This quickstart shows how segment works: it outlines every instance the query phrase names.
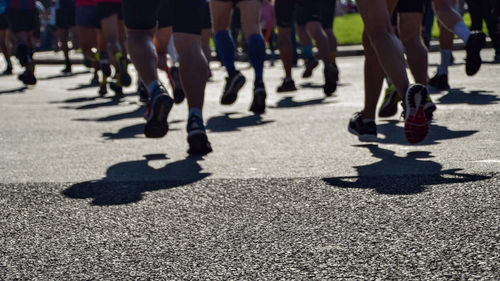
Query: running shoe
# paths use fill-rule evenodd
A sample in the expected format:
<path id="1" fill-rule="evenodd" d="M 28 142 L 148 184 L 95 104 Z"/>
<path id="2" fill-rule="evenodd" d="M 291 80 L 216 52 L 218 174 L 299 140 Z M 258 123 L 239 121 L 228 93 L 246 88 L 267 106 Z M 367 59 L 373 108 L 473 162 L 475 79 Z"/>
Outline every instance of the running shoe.
<path id="1" fill-rule="evenodd" d="M 261 114 L 265 112 L 266 102 L 266 98 L 267 96 L 264 84 L 262 81 L 260 81 L 254 83 L 254 93 L 253 100 L 250 107 L 250 111 L 254 112 L 256 114 Z"/>
<path id="2" fill-rule="evenodd" d="M 146 107 L 146 112 L 145 117 L 147 121 L 144 131 L 146 137 L 151 138 L 160 138 L 166 135 L 168 131 L 168 126 L 167 119 L 174 102 L 172 98 L 168 94 L 167 90 L 162 86 L 157 87 L 152 95 L 154 97 L 148 103 Z"/>
<path id="3" fill-rule="evenodd" d="M 169 73 L 171 77 L 172 81 L 171 82 L 173 90 L 174 101 L 177 105 L 178 104 L 182 103 L 185 98 L 185 93 L 184 93 L 181 81 L 178 67 L 175 67 L 175 66 L 170 68 L 170 72 Z"/>
<path id="4" fill-rule="evenodd" d="M 476 32 L 471 34 L 466 44 L 465 49 L 467 54 L 466 61 L 466 73 L 468 76 L 472 76 L 476 74 L 479 70 L 481 66 L 482 62 L 480 55 L 481 49 L 485 46 L 485 41 L 486 35 L 482 32 Z"/>
<path id="5" fill-rule="evenodd" d="M 149 94 L 146 88 L 142 82 L 141 80 L 138 85 L 138 87 L 137 91 L 139 95 L 139 101 L 142 103 L 147 103 L 149 100 Z"/>
<path id="6" fill-rule="evenodd" d="M 110 88 L 115 94 L 115 98 L 117 98 L 119 99 L 124 97 L 122 86 L 118 86 L 116 83 L 112 82 L 110 84 L 109 82 Z"/>
<path id="7" fill-rule="evenodd" d="M 364 122 L 362 116 L 363 112 L 356 112 L 349 122 L 348 129 L 349 133 L 356 135 L 360 141 L 365 142 L 372 142 L 377 140 L 377 130 L 376 125 L 374 121 Z"/>
<path id="8" fill-rule="evenodd" d="M 295 85 L 294 80 L 290 78 L 284 78 L 282 84 L 277 88 L 277 92 L 281 93 L 286 92 L 296 91 L 297 89 Z"/>
<path id="9" fill-rule="evenodd" d="M 107 85 L 105 84 L 101 84 L 98 92 L 99 96 L 103 97 L 103 96 L 107 94 Z"/>
<path id="10" fill-rule="evenodd" d="M 224 105 L 228 105 L 232 104 L 236 101 L 237 97 L 238 91 L 242 88 L 246 81 L 246 78 L 238 71 L 235 72 L 235 73 L 226 78 L 226 83 L 223 94 L 221 98 L 220 103 Z"/>
<path id="11" fill-rule="evenodd" d="M 71 64 L 66 64 L 65 68 L 62 70 L 60 71 L 64 74 L 67 74 L 72 72 L 72 69 Z"/>
<path id="12" fill-rule="evenodd" d="M 34 68 L 35 66 L 33 61 L 29 61 L 26 65 L 25 70 L 23 73 L 18 76 L 18 79 L 24 83 L 26 85 L 35 85 L 37 82 L 37 80 L 34 74 Z"/>
<path id="13" fill-rule="evenodd" d="M 429 85 L 434 88 L 438 90 L 449 90 L 450 88 L 449 84 L 448 83 L 448 75 L 446 74 L 439 75 L 437 74 L 429 80 Z"/>
<path id="14" fill-rule="evenodd" d="M 305 69 L 302 76 L 304 78 L 308 78 L 312 76 L 313 71 L 318 65 L 319 64 L 317 59 L 313 58 L 309 59 L 308 59 L 305 64 Z"/>
<path id="15" fill-rule="evenodd" d="M 405 95 L 404 105 L 404 109 L 405 125 L 404 130 L 405 136 L 408 142 L 412 144 L 420 142 L 424 140 L 427 135 L 429 128 L 429 124 L 424 112 L 424 106 L 427 100 L 428 92 L 426 87 L 420 84 L 413 84 L 415 85 L 410 85 Z"/>
<path id="16" fill-rule="evenodd" d="M 435 104 L 433 102 L 430 95 L 427 95 L 427 98 L 424 104 L 424 113 L 426 117 L 426 118 L 429 122 L 432 121 L 434 112 L 437 108 Z"/>
<path id="17" fill-rule="evenodd" d="M 90 85 L 93 86 L 98 86 L 99 84 L 99 78 L 97 72 L 94 72 L 94 74 L 90 82 Z"/>
<path id="18" fill-rule="evenodd" d="M 189 117 L 187 125 L 187 131 L 188 135 L 187 139 L 189 146 L 188 153 L 192 155 L 205 155 L 213 151 L 210 143 L 206 134 L 206 130 L 204 125 L 202 119 L 197 116 L 193 115 Z"/>
<path id="19" fill-rule="evenodd" d="M 118 67 L 120 69 L 118 69 L 120 77 L 120 81 L 122 85 L 126 87 L 131 85 L 131 77 L 128 72 L 128 59 L 125 57 L 121 55 L 117 55 Z"/>
<path id="20" fill-rule="evenodd" d="M 385 90 L 385 94 L 383 102 L 379 109 L 379 113 L 378 116 L 381 117 L 389 117 L 393 116 L 397 113 L 398 109 L 398 104 L 401 100 L 401 99 L 396 89 L 394 84 L 390 84 L 388 88 Z"/>
<path id="21" fill-rule="evenodd" d="M 334 64 L 330 64 L 326 66 L 325 65 L 324 74 L 325 80 L 325 84 L 323 88 L 326 96 L 332 96 L 332 94 L 336 91 L 339 73 L 337 66 Z"/>

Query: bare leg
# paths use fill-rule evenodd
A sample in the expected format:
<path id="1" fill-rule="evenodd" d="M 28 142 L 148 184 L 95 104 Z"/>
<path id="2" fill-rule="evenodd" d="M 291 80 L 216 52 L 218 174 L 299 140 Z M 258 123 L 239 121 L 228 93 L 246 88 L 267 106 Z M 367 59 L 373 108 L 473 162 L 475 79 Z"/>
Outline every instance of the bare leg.
<path id="1" fill-rule="evenodd" d="M 292 78 L 292 72 L 291 74 L 293 63 L 293 52 L 291 40 L 291 29 L 283 27 L 278 27 L 279 34 L 278 35 L 278 47 L 280 52 L 280 56 L 281 60 L 282 60 L 286 78 Z"/>
<path id="2" fill-rule="evenodd" d="M 406 50 L 408 62 L 411 71 L 416 83 L 427 85 L 427 75 L 428 61 L 427 50 L 422 40 L 421 33 L 422 13 L 400 13 L 399 23 L 400 37 Z"/>
<path id="3" fill-rule="evenodd" d="M 138 30 L 128 29 L 128 44 L 131 58 L 143 82 L 147 85 L 154 81 L 158 81 L 157 67 L 158 63 L 158 59 L 157 55 L 156 50 L 153 44 L 153 38 L 155 29 L 145 30 Z"/>

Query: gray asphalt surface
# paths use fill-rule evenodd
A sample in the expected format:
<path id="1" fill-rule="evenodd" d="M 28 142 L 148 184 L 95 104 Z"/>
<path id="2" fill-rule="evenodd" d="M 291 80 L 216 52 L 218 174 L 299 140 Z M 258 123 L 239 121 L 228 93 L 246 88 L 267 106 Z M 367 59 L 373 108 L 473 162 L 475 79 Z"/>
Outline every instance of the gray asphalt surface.
<path id="1" fill-rule="evenodd" d="M 463 52 L 454 52 L 457 64 L 450 69 L 452 91 L 432 93 L 438 109 L 428 137 L 422 145 L 407 145 L 403 136 L 402 125 L 398 117 L 378 120 L 379 142 L 362 144 L 346 130 L 348 118 L 362 106 L 362 57 L 339 58 L 342 83 L 336 96 L 324 99 L 321 88 L 321 69 L 316 70 L 312 79 L 303 81 L 300 69 L 293 70 L 300 92 L 280 96 L 274 92 L 282 75 L 281 67 L 265 68 L 270 108 L 260 118 L 247 112 L 251 97 L 251 82 L 247 83 L 235 105 L 223 108 L 218 103 L 225 73 L 213 63 L 214 81 L 208 84 L 205 117 L 214 152 L 203 158 L 187 157 L 185 137 L 186 104 L 175 107 L 170 117 L 171 130 L 165 139 L 149 140 L 142 137 L 143 109 L 137 101 L 133 87 L 126 89 L 127 97 L 121 101 L 96 97 L 96 88 L 86 86 L 91 75 L 78 65 L 73 76 L 59 76 L 60 66 L 38 66 L 39 83 L 33 88 L 23 89 L 15 77 L 0 77 L 0 116 L 3 120 L 0 135 L 0 279 L 32 279 L 49 280 L 72 279 L 240 279 L 244 280 L 365 279 L 500 279 L 500 185 L 499 64 L 485 63 L 477 76 L 470 78 L 464 75 Z M 252 70 L 240 63 L 249 82 L 253 77 Z M 490 49 L 482 53 L 488 63 L 494 55 Z M 431 64 L 439 61 L 438 55 L 431 54 Z"/>

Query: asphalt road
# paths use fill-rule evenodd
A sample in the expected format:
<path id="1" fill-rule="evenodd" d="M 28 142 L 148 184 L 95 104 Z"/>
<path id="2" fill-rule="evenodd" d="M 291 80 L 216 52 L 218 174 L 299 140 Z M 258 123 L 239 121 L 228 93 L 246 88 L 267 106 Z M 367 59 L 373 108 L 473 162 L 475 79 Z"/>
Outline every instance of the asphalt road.
<path id="1" fill-rule="evenodd" d="M 235 105 L 224 107 L 218 104 L 225 73 L 214 63 L 214 80 L 208 84 L 205 117 L 214 152 L 203 158 L 187 157 L 185 103 L 174 108 L 170 118 L 172 131 L 162 140 L 150 140 L 143 137 L 143 110 L 132 87 L 126 90 L 126 99 L 96 98 L 96 88 L 86 86 L 91 76 L 82 66 L 75 66 L 73 76 L 58 75 L 63 66 L 43 65 L 38 67 L 39 84 L 25 90 L 14 77 L 0 77 L 0 196 L 0 279 L 32 279 L 49 280 L 72 279 L 236 279 L 241 280 L 368 279 L 500 279 L 500 135 L 499 114 L 500 64 L 492 64 L 493 51 L 487 50 L 482 53 L 486 62 L 478 75 L 470 78 L 464 74 L 463 52 L 454 52 L 457 64 L 450 69 L 452 91 L 432 93 L 438 109 L 428 137 L 420 146 L 405 143 L 400 119 L 396 117 L 378 120 L 379 141 L 372 143 L 361 143 L 346 131 L 348 118 L 363 105 L 362 57 L 340 57 L 341 83 L 336 96 L 324 99 L 320 86 L 322 70 L 318 69 L 311 80 L 300 79 L 300 69 L 293 70 L 300 89 L 297 93 L 281 95 L 274 92 L 282 75 L 280 67 L 265 67 L 270 106 L 265 115 L 255 116 L 248 112 L 251 96 L 251 82 L 247 83 Z M 247 80 L 252 81 L 252 70 L 242 63 Z M 431 63 L 439 62 L 438 54 L 431 54 Z"/>

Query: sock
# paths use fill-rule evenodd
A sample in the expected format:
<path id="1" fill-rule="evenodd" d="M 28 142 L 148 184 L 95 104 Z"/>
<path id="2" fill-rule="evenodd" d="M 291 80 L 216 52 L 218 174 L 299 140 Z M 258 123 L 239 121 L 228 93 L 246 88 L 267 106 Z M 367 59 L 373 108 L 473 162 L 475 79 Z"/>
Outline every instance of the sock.
<path id="1" fill-rule="evenodd" d="M 236 71 L 234 63 L 235 61 L 235 45 L 233 39 L 231 35 L 226 29 L 215 34 L 214 39 L 217 51 L 220 59 L 226 68 L 229 75 L 233 75 Z"/>
<path id="2" fill-rule="evenodd" d="M 456 35 L 464 41 L 464 43 L 467 43 L 471 33 L 467 26 L 465 24 L 463 20 L 460 20 L 453 28 L 453 30 Z"/>
<path id="3" fill-rule="evenodd" d="M 302 47 L 302 51 L 305 58 L 308 59 L 312 59 L 313 57 L 313 47 L 312 43 L 305 45 Z"/>
<path id="4" fill-rule="evenodd" d="M 334 50 L 332 51 L 330 51 L 330 58 L 332 63 L 335 63 L 336 59 L 337 52 Z"/>
<path id="5" fill-rule="evenodd" d="M 451 58 L 452 54 L 451 50 L 447 49 L 442 49 L 441 51 L 440 49 L 441 57 L 441 62 L 439 66 L 438 67 L 437 75 L 447 75 L 448 73 L 448 67 L 451 63 Z"/>
<path id="6" fill-rule="evenodd" d="M 203 120 L 202 114 L 202 110 L 198 108 L 197 108 L 194 107 L 189 110 L 189 115 L 188 119 L 189 119 L 193 116 L 195 116 Z"/>
<path id="7" fill-rule="evenodd" d="M 154 81 L 148 84 L 147 88 L 151 98 L 152 99 L 158 94 L 155 90 L 161 86 L 161 83 L 157 80 Z"/>
<path id="8" fill-rule="evenodd" d="M 265 56 L 265 42 L 261 34 L 252 34 L 248 39 L 248 53 L 250 61 L 255 71 L 255 81 L 263 81 L 263 72 Z"/>

